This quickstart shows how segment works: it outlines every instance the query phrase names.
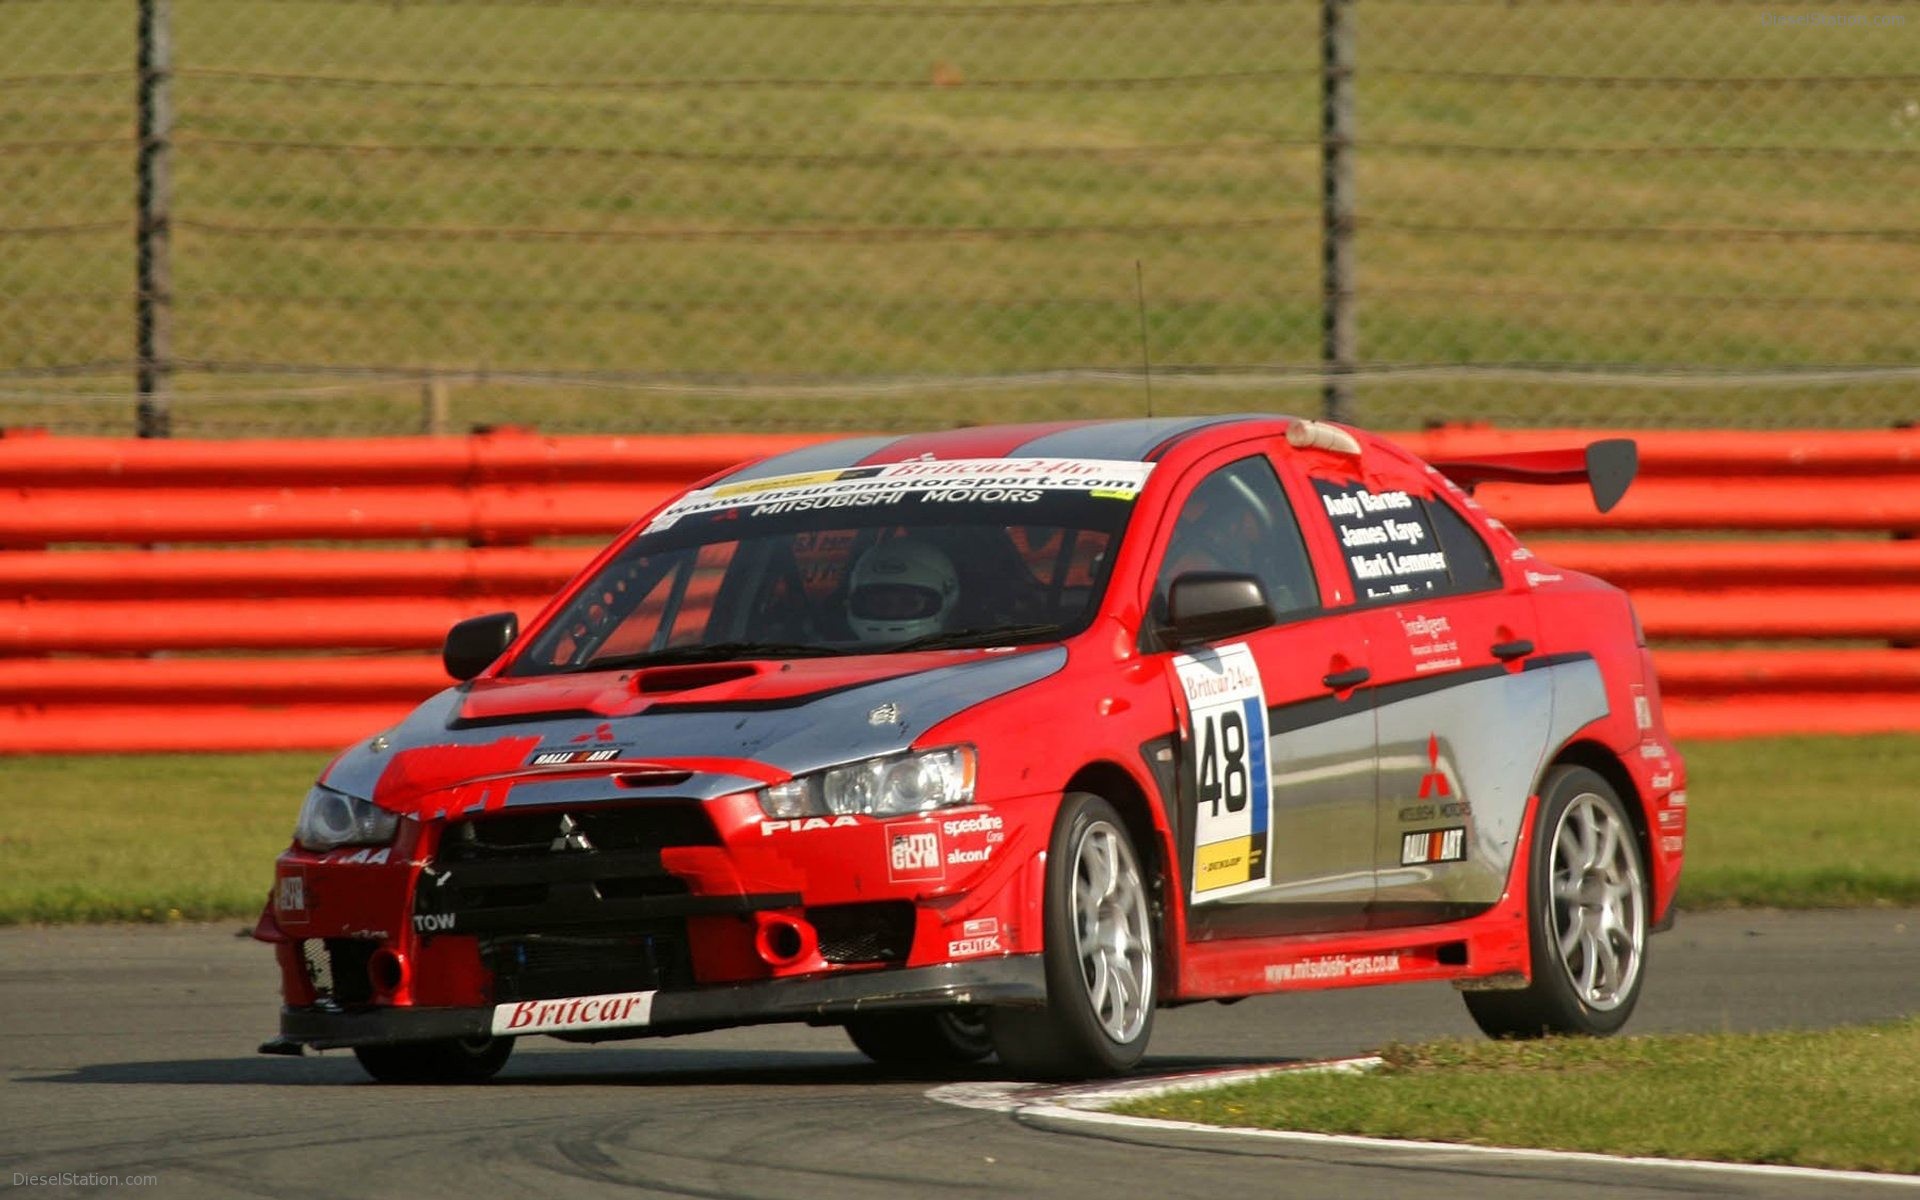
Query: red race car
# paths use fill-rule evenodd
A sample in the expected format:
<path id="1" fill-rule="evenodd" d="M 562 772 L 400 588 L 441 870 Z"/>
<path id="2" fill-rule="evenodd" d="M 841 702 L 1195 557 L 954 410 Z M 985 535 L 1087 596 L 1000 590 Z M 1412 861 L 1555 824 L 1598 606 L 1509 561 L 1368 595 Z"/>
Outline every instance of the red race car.
<path id="1" fill-rule="evenodd" d="M 1283 991 L 1450 979 L 1483 1029 L 1496 1036 L 1612 1032 L 1627 1020 L 1643 984 L 1648 933 L 1667 922 L 1686 835 L 1683 763 L 1664 729 L 1649 653 L 1625 594 L 1598 580 L 1541 563 L 1469 496 L 1479 480 L 1587 483 L 1603 510 L 1620 498 L 1636 470 L 1632 442 L 1429 464 L 1387 441 L 1338 425 L 1261 415 L 971 429 L 823 444 L 728 472 L 676 497 L 623 534 L 522 631 L 511 613 L 463 621 L 444 646 L 456 685 L 331 763 L 307 798 L 256 935 L 276 946 L 286 1006 L 269 1052 L 348 1046 L 380 1080 L 484 1079 L 526 1034 L 594 1042 L 784 1020 L 841 1026 L 872 1059 L 922 1067 L 998 1056 L 1017 1076 L 1058 1079 L 1124 1072 L 1142 1057 L 1157 1007 Z"/>

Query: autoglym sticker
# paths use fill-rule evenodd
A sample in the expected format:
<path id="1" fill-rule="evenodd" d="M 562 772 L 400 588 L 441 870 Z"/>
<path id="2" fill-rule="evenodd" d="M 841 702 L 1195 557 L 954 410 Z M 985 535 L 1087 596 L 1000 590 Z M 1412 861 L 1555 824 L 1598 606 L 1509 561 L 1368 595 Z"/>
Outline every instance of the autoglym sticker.
<path id="1" fill-rule="evenodd" d="M 944 879 L 944 852 L 937 822 L 929 820 L 892 826 L 887 829 L 889 880 L 893 882 L 936 882 Z"/>
<path id="2" fill-rule="evenodd" d="M 1194 783 L 1194 855 L 1189 874 L 1191 899 L 1195 902 L 1215 900 L 1268 886 L 1271 851 L 1271 822 L 1267 711 L 1261 679 L 1251 650 L 1244 643 L 1174 657 L 1173 663 L 1189 717 L 1188 756 Z"/>

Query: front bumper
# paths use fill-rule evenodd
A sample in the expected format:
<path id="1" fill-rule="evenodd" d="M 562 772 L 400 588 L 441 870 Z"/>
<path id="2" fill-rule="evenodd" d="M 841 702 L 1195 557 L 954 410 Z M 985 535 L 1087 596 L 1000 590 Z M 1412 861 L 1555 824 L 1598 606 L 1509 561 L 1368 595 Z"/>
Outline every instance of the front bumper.
<path id="1" fill-rule="evenodd" d="M 720 1026 L 840 1018 L 867 1011 L 970 1005 L 1038 1007 L 1046 1003 L 1045 967 L 1037 953 L 911 968 L 864 971 L 815 977 L 659 991 L 653 995 L 648 1023 L 568 1033 L 567 1040 L 595 1041 L 694 1032 Z M 494 1006 L 447 1008 L 397 1006 L 348 1011 L 319 1008 L 282 1008 L 280 1038 L 262 1047 L 263 1051 L 286 1053 L 289 1045 L 323 1049 L 490 1035 Z"/>

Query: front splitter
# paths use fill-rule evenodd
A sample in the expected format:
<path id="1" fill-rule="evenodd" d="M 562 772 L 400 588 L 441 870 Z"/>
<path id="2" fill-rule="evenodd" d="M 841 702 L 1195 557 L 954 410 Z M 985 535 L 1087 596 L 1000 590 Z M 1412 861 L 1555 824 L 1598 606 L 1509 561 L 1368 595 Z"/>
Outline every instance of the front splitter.
<path id="1" fill-rule="evenodd" d="M 672 1034 L 735 1025 L 834 1018 L 872 1011 L 961 1006 L 1040 1007 L 1047 1001 L 1043 960 L 1037 955 L 1016 955 L 915 968 L 889 969 L 654 992 L 646 1023 L 563 1033 L 570 1040 L 590 1041 Z M 324 1049 L 491 1036 L 494 1006 L 451 1008 L 387 1007 L 352 1010 L 282 1008 L 279 1038 L 263 1047 Z"/>

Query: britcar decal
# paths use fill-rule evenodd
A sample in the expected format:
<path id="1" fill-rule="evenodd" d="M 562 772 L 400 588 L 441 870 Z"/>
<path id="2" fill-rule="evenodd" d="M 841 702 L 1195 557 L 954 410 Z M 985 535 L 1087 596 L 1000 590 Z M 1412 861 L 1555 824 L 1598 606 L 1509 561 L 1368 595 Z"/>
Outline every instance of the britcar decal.
<path id="1" fill-rule="evenodd" d="M 655 991 L 604 994 L 562 999 L 522 1001 L 495 1006 L 490 1031 L 495 1035 L 508 1034 L 515 1035 L 649 1025 Z"/>
<path id="2" fill-rule="evenodd" d="M 1191 893 L 1194 902 L 1217 900 L 1268 886 L 1271 854 L 1271 828 L 1268 726 L 1263 684 L 1252 653 L 1245 643 L 1174 657 L 1173 664 L 1188 711 L 1196 804 Z"/>
<path id="3" fill-rule="evenodd" d="M 1401 862 L 1403 866 L 1462 861 L 1466 858 L 1465 845 L 1465 827 L 1456 827 L 1410 832 L 1402 836 Z"/>

